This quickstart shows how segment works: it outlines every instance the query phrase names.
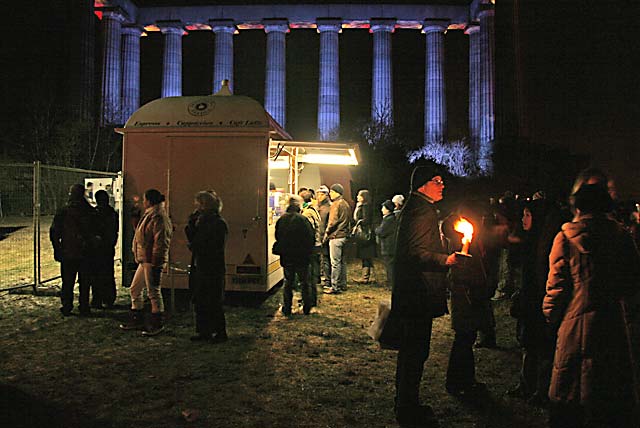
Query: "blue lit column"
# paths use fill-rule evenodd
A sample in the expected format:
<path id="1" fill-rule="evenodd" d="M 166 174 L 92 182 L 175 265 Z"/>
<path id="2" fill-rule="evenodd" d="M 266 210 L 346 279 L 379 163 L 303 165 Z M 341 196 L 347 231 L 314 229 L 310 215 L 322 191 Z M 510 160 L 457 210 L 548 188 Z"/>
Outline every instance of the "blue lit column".
<path id="1" fill-rule="evenodd" d="M 377 122 L 382 121 L 389 125 L 393 125 L 393 94 L 392 71 L 392 43 L 391 36 L 394 31 L 395 20 L 373 19 L 371 21 L 370 31 L 373 35 L 373 59 L 372 82 L 372 99 L 371 114 L 372 120 Z"/>
<path id="2" fill-rule="evenodd" d="M 479 33 L 480 29 L 478 25 L 471 25 L 465 29 L 465 34 L 469 35 L 469 124 L 470 144 L 473 151 L 473 155 L 476 163 L 479 149 L 480 133 L 480 56 Z"/>
<path id="3" fill-rule="evenodd" d="M 163 35 L 164 41 L 163 69 L 161 93 L 161 97 L 182 96 L 182 37 L 185 33 L 182 27 L 182 23 L 178 21 L 165 21 L 157 23 Z"/>
<path id="4" fill-rule="evenodd" d="M 478 165 L 482 173 L 489 175 L 493 173 L 493 163 L 492 159 L 494 134 L 494 102 L 495 80 L 494 36 L 494 12 L 493 5 L 487 4 L 483 4 L 483 8 L 479 14 L 480 24 L 480 56 L 481 60 L 480 71 L 481 76 L 480 81 L 480 144 L 478 156 Z"/>
<path id="5" fill-rule="evenodd" d="M 233 20 L 211 20 L 210 24 L 215 35 L 214 71 L 213 74 L 213 93 L 220 91 L 222 80 L 229 80 L 229 88 L 233 93 L 233 67 L 234 63 L 233 40 L 233 36 L 236 30 Z"/>
<path id="6" fill-rule="evenodd" d="M 122 68 L 123 72 L 122 89 L 122 121 L 126 122 L 131 115 L 139 108 L 140 104 L 140 38 L 143 32 L 139 27 L 131 26 L 122 27 Z"/>
<path id="7" fill-rule="evenodd" d="M 264 29 L 267 35 L 267 49 L 265 79 L 265 110 L 284 128 L 286 125 L 286 35 L 289 31 L 288 22 L 285 20 L 264 20 Z"/>
<path id="8" fill-rule="evenodd" d="M 425 127 L 424 141 L 427 146 L 432 143 L 443 142 L 446 137 L 446 128 L 447 124 L 445 90 L 444 69 L 444 33 L 447 29 L 448 25 L 448 21 L 440 20 L 428 20 L 424 22 L 422 31 L 426 36 L 426 55 L 425 78 L 425 112 L 424 129 Z"/>
<path id="9" fill-rule="evenodd" d="M 125 20 L 125 15 L 118 10 L 103 10 L 102 21 L 104 38 L 102 70 L 102 76 L 100 125 L 118 124 L 122 123 L 121 114 L 121 28 L 122 24 Z"/>
<path id="10" fill-rule="evenodd" d="M 339 75 L 339 34 L 341 31 L 341 21 L 336 19 L 317 19 L 317 30 L 320 34 L 320 42 L 318 112 L 318 137 L 320 141 L 325 141 L 337 139 L 339 135 L 340 119 L 340 98 Z"/>

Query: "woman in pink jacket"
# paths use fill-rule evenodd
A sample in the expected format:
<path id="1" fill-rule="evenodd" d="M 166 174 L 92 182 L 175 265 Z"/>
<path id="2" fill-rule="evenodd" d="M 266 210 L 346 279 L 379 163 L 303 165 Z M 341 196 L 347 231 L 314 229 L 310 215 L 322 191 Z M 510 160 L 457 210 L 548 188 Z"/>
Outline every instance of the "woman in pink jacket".
<path id="1" fill-rule="evenodd" d="M 164 265 L 168 260 L 168 254 L 172 231 L 172 226 L 163 204 L 165 196 L 155 189 L 149 189 L 144 193 L 143 206 L 145 210 L 136 228 L 132 246 L 135 260 L 138 266 L 130 287 L 131 303 L 130 321 L 119 326 L 125 330 L 138 329 L 144 326 L 142 312 L 144 306 L 143 289 L 147 289 L 147 295 L 151 303 L 151 322 L 143 331 L 143 335 L 152 336 L 158 334 L 164 329 L 162 319 L 164 308 L 160 284 L 160 276 Z"/>

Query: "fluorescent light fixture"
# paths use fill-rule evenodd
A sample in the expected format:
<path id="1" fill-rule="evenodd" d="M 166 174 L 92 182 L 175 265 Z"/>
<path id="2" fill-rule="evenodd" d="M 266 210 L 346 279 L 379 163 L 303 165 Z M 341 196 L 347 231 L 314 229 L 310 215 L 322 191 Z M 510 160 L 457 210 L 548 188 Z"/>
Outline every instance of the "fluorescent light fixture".
<path id="1" fill-rule="evenodd" d="M 285 170 L 289 168 L 289 157 L 287 156 L 281 156 L 275 160 L 269 159 L 269 168 L 273 170 L 278 169 L 285 169 Z"/>
<path id="2" fill-rule="evenodd" d="M 299 155 L 299 162 L 314 164 L 344 165 L 358 165 L 358 162 L 356 158 L 355 153 L 352 149 L 349 149 L 349 155 L 331 154 L 312 153 Z"/>

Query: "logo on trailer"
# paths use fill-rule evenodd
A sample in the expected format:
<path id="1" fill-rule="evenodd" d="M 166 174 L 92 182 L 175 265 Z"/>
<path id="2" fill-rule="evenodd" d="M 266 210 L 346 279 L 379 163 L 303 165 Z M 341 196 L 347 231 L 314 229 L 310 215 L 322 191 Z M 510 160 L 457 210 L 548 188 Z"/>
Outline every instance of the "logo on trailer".
<path id="1" fill-rule="evenodd" d="M 188 109 L 189 114 L 196 116 L 203 116 L 209 113 L 213 110 L 215 106 L 214 102 L 208 99 L 201 99 L 189 104 Z"/>

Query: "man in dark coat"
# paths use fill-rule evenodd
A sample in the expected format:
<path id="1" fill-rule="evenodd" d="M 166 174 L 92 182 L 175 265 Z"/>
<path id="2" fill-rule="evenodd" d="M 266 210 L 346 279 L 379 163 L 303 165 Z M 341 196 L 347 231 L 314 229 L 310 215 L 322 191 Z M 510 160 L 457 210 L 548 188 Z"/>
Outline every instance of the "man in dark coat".
<path id="1" fill-rule="evenodd" d="M 382 205 L 381 209 L 383 217 L 380 225 L 374 230 L 380 246 L 380 253 L 385 265 L 387 277 L 387 286 L 392 286 L 393 282 L 393 260 L 396 244 L 396 234 L 397 226 L 396 217 L 394 214 L 394 203 L 390 200 L 386 200 Z"/>
<path id="2" fill-rule="evenodd" d="M 397 363 L 395 408 L 396 418 L 402 427 L 429 427 L 438 425 L 430 406 L 420 406 L 419 390 L 424 364 L 429 354 L 433 319 L 447 313 L 446 290 L 446 272 L 449 266 L 456 264 L 456 254 L 447 254 L 442 241 L 438 220 L 438 211 L 434 204 L 443 199 L 444 184 L 441 173 L 431 167 L 417 167 L 414 171 L 412 182 L 412 192 L 399 218 L 392 299 L 391 317 L 399 318 L 401 326 L 400 341 Z"/>
<path id="3" fill-rule="evenodd" d="M 84 197 L 85 190 L 83 185 L 77 184 L 70 187 L 68 204 L 58 210 L 54 217 L 50 230 L 50 237 L 53 247 L 55 260 L 61 263 L 61 273 L 62 281 L 61 300 L 62 306 L 59 311 L 65 316 L 70 316 L 73 306 L 73 291 L 76 279 L 78 278 L 80 292 L 79 299 L 79 305 L 80 315 L 85 316 L 90 315 L 89 297 L 89 284 L 88 275 L 91 261 L 89 256 L 97 240 L 92 231 L 95 225 L 96 213 Z"/>
<path id="4" fill-rule="evenodd" d="M 300 282 L 303 304 L 303 313 L 308 314 L 314 304 L 308 276 L 310 257 L 314 247 L 315 239 L 315 232 L 307 218 L 300 214 L 303 199 L 296 195 L 289 197 L 289 204 L 285 214 L 276 222 L 275 233 L 277 252 L 281 257 L 280 262 L 284 269 L 284 284 L 282 313 L 287 316 L 291 315 L 291 310 L 293 295 L 293 287 L 297 277 Z"/>
<path id="5" fill-rule="evenodd" d="M 225 260 L 225 246 L 228 233 L 228 227 L 226 221 L 221 217 L 222 201 L 214 191 L 202 191 L 197 193 L 195 197 L 196 211 L 190 215 L 185 231 L 192 255 L 189 283 L 196 314 L 196 335 L 191 337 L 191 341 L 210 341 L 214 343 L 219 343 L 227 340 L 226 322 L 223 305 L 224 297 L 224 281 L 226 269 Z"/>
<path id="6" fill-rule="evenodd" d="M 102 308 L 103 304 L 109 307 L 113 307 L 116 297 L 116 287 L 114 273 L 114 264 L 115 248 L 118 238 L 119 221 L 117 212 L 109 205 L 110 198 L 108 193 L 104 190 L 100 190 L 95 193 L 98 229 L 96 231 L 100 237 L 99 243 L 95 249 L 92 265 L 92 301 L 91 306 L 95 308 Z"/>

